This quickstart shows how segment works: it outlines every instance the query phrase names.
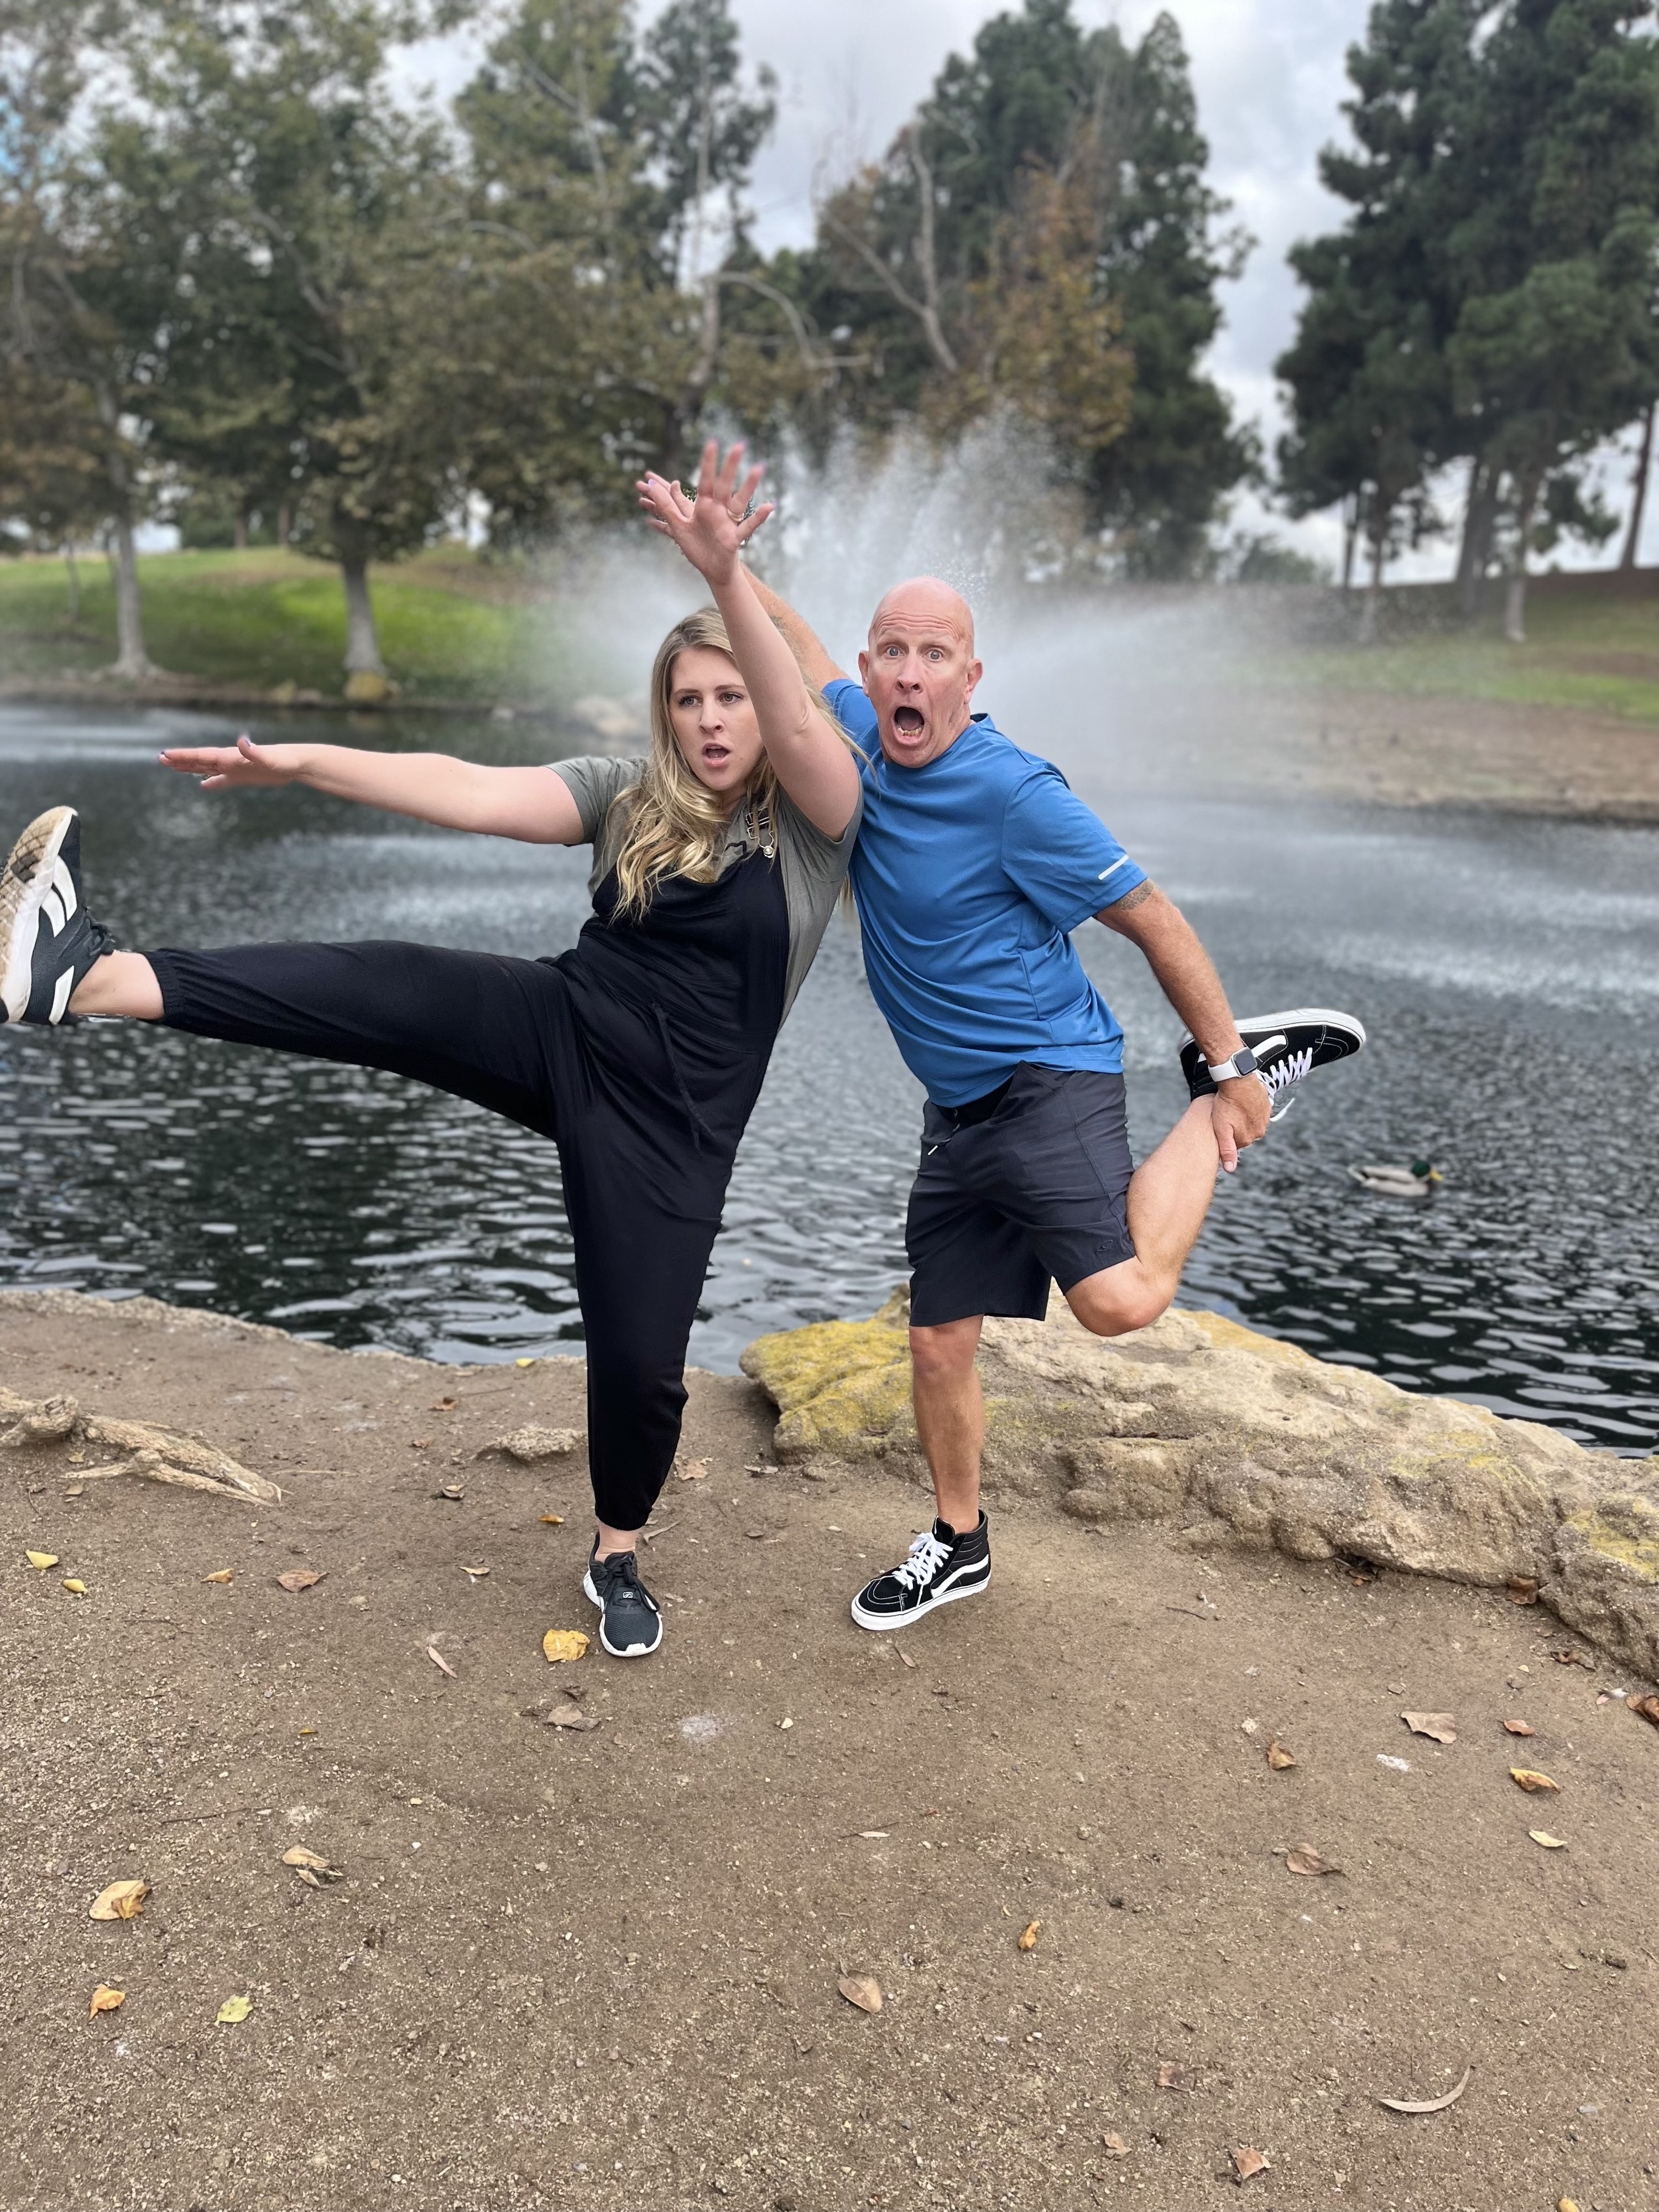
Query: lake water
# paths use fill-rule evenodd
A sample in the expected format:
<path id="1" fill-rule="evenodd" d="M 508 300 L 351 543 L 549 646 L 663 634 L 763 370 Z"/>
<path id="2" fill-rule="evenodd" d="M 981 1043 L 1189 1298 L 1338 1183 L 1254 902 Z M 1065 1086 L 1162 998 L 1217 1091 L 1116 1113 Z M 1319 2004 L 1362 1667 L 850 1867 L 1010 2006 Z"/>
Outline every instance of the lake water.
<path id="1" fill-rule="evenodd" d="M 1113 791 L 1109 762 L 1067 758 L 1067 772 L 1204 933 L 1241 1012 L 1311 1001 L 1359 1012 L 1372 1049 L 1318 1082 L 1220 1191 L 1182 1295 L 1413 1389 L 1453 1393 L 1626 1452 L 1659 1449 L 1659 1192 L 1654 1100 L 1659 996 L 1659 831 L 1504 818 Z M 380 1344 L 455 1361 L 580 1348 L 556 1153 L 530 1134 L 396 1079 L 221 1046 L 132 1024 L 58 1033 L 0 1030 L 0 1281 L 156 1297 L 264 1320 L 337 1345 Z M 0 824 L 8 840 L 34 811 L 64 800 L 82 810 L 90 900 L 126 945 L 393 935 L 533 955 L 568 946 L 586 915 L 586 854 L 439 834 L 298 792 L 210 798 L 153 764 L 158 745 L 222 738 L 234 726 L 210 716 L 14 708 L 0 710 Z M 782 1037 L 738 1164 L 691 1354 L 721 1370 L 761 1332 L 872 1310 L 904 1273 L 902 1218 L 916 1148 L 920 1098 L 866 994 L 854 929 L 836 923 Z M 1136 1150 L 1150 1149 L 1181 1106 L 1176 1022 L 1133 950 L 1088 925 L 1078 943 L 1125 1023 Z M 536 758 L 550 740 L 502 725 L 305 723 L 271 734 L 441 745 L 484 758 Z M 1370 1197 L 1351 1181 L 1349 1164 L 1427 1155 L 1448 1183 L 1426 1206 Z"/>

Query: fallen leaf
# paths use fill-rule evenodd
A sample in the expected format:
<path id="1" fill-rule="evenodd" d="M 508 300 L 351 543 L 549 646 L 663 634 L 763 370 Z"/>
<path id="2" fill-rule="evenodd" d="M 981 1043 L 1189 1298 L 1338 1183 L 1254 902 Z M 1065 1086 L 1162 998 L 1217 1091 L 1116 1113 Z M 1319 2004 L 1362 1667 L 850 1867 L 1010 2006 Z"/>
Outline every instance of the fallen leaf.
<path id="1" fill-rule="evenodd" d="M 145 1878 L 118 1881 L 102 1891 L 88 1907 L 88 1917 L 98 1921 L 131 1920 L 140 1913 L 151 1886 Z"/>
<path id="2" fill-rule="evenodd" d="M 276 1578 L 278 1586 L 290 1593 L 298 1593 L 315 1585 L 324 1578 L 324 1571 L 307 1569 L 292 1569 L 279 1574 Z"/>
<path id="3" fill-rule="evenodd" d="M 1505 1719 L 1502 1724 L 1508 1734 L 1516 1737 L 1531 1737 L 1536 1733 L 1531 1725 L 1522 1720 L 1514 1719 Z"/>
<path id="4" fill-rule="evenodd" d="M 1540 1830 L 1532 1830 L 1528 1832 L 1532 1840 L 1546 1849 L 1559 1850 L 1569 1848 L 1565 1840 L 1555 1837 L 1547 1832 Z"/>
<path id="5" fill-rule="evenodd" d="M 1328 1862 L 1310 1845 L 1304 1844 L 1289 1851 L 1285 1859 L 1286 1870 L 1299 1875 L 1321 1876 L 1341 1874 L 1341 1869 L 1337 1865 Z"/>
<path id="6" fill-rule="evenodd" d="M 1453 1716 L 1449 1713 L 1404 1711 L 1400 1716 L 1413 1733 L 1443 1744 L 1450 1744 L 1456 1741 Z"/>
<path id="7" fill-rule="evenodd" d="M 1297 1762 L 1293 1753 L 1275 1737 L 1271 1739 L 1267 1747 L 1266 1757 L 1268 1766 L 1275 1771 L 1285 1771 L 1297 1767 Z"/>
<path id="8" fill-rule="evenodd" d="M 88 2018 L 115 2011 L 125 2002 L 125 1992 L 100 1982 L 93 1992 L 88 2008 Z"/>
<path id="9" fill-rule="evenodd" d="M 1530 1794 L 1559 1793 L 1560 1785 L 1541 1771 L 1517 1767 L 1510 1769 L 1510 1778 L 1522 1790 Z"/>
<path id="10" fill-rule="evenodd" d="M 1472 2077 L 1472 2068 L 1466 2067 L 1462 2076 L 1453 2089 L 1438 2098 L 1426 2100 L 1402 2100 L 1382 2096 L 1377 2101 L 1389 2109 L 1405 2114 L 1419 2115 L 1432 2113 L 1446 2109 L 1460 2099 Z"/>
<path id="11" fill-rule="evenodd" d="M 1112 2157 L 1124 2157 L 1129 2154 L 1130 2146 L 1121 2135 L 1114 2131 L 1109 2131 L 1102 2136 L 1102 2146 Z"/>
<path id="12" fill-rule="evenodd" d="M 909 1653 L 902 1648 L 897 1648 L 897 1655 L 902 1666 L 908 1669 L 914 1670 L 917 1668 L 918 1663 Z"/>
<path id="13" fill-rule="evenodd" d="M 870 1840 L 884 1840 L 888 1838 L 890 1832 L 872 1830 L 857 1832 L 860 1839 Z"/>
<path id="14" fill-rule="evenodd" d="M 315 1878 L 319 1875 L 326 1881 L 336 1881 L 343 1879 L 343 1870 L 336 1868 L 324 1856 L 305 1846 L 295 1844 L 282 1855 L 282 1863 L 299 1871 L 302 1878 L 311 1875 L 313 1887 L 320 1886 Z"/>
<path id="15" fill-rule="evenodd" d="M 309 1869 L 302 1867 L 296 1869 L 298 1878 L 301 1883 L 316 1889 L 320 1889 L 323 1886 L 318 1875 Z"/>
<path id="16" fill-rule="evenodd" d="M 247 2020 L 252 2009 L 251 1999 L 246 1994 L 230 1996 L 222 2003 L 216 2016 L 216 2025 L 237 2024 Z"/>
<path id="17" fill-rule="evenodd" d="M 1260 2151 L 1251 2147 L 1240 2147 L 1230 2149 L 1229 2155 L 1232 2168 L 1232 2180 L 1237 2185 L 1270 2170 L 1269 2161 Z"/>
<path id="18" fill-rule="evenodd" d="M 59 1564 L 58 1555 L 31 1550 L 25 1554 L 28 1564 L 36 1570 L 45 1571 Z"/>
<path id="19" fill-rule="evenodd" d="M 488 1565 L 464 1566 L 462 1571 L 472 1580 L 487 1577 L 491 1571 Z"/>
<path id="20" fill-rule="evenodd" d="M 564 1524 L 564 1516 L 556 1514 L 547 1514 L 540 1516 L 540 1525 L 550 1526 L 560 1526 Z"/>
<path id="21" fill-rule="evenodd" d="M 1516 1576 L 1510 1577 L 1506 1586 L 1506 1593 L 1510 1602 L 1518 1606 L 1531 1606 L 1538 1603 L 1539 1584 L 1534 1577 Z"/>
<path id="22" fill-rule="evenodd" d="M 457 1679 L 456 1671 L 434 1647 L 428 1645 L 426 1649 L 426 1656 L 449 1679 Z"/>
<path id="23" fill-rule="evenodd" d="M 580 1661 L 589 1649 L 590 1639 L 586 1633 L 575 1630 L 551 1629 L 544 1634 L 542 1644 L 544 1656 L 550 1663 Z"/>
<path id="24" fill-rule="evenodd" d="M 1645 1694 L 1626 1699 L 1627 1709 L 1659 1728 L 1659 1695 Z"/>
<path id="25" fill-rule="evenodd" d="M 1186 2067 L 1179 2062 L 1165 2062 L 1159 2066 L 1156 2085 L 1162 2089 L 1184 2092 L 1190 2091 L 1194 2086 L 1193 2079 Z"/>
<path id="26" fill-rule="evenodd" d="M 82 1579 L 71 1577 L 64 1579 L 62 1586 L 67 1591 L 76 1595 L 83 1595 L 87 1594 L 87 1586 Z"/>
<path id="27" fill-rule="evenodd" d="M 1030 1952 L 1036 1947 L 1042 1923 L 1040 1919 L 1030 1922 L 1021 1932 L 1017 1940 L 1017 1948 L 1023 1952 Z"/>
<path id="28" fill-rule="evenodd" d="M 445 1396 L 429 1406 L 428 1410 L 435 1412 L 447 1412 L 455 1409 L 457 1401 L 452 1396 Z"/>
<path id="29" fill-rule="evenodd" d="M 872 1976 L 842 1977 L 837 1983 L 838 1992 L 850 2004 L 867 2014 L 880 2014 L 884 2005 L 883 1993 L 878 1981 Z"/>
<path id="30" fill-rule="evenodd" d="M 452 1484 L 442 1486 L 437 1494 L 441 1498 L 452 1502 L 463 1502 L 465 1494 L 463 1486 Z"/>
<path id="31" fill-rule="evenodd" d="M 674 1471 L 682 1480 L 695 1481 L 706 1479 L 708 1471 L 707 1460 L 683 1461 L 677 1460 L 674 1464 Z"/>
<path id="32" fill-rule="evenodd" d="M 234 1575 L 234 1569 L 227 1568 L 206 1575 L 204 1579 L 206 1583 L 224 1585 L 231 1583 Z"/>
<path id="33" fill-rule="evenodd" d="M 530 1367 L 535 1364 L 533 1358 L 527 1357 L 515 1358 L 514 1363 L 515 1367 L 522 1369 Z"/>
<path id="34" fill-rule="evenodd" d="M 1567 2197 L 1559 2199 L 1556 2212 L 1580 2212 L 1580 2209 L 1576 2200 Z"/>
<path id="35" fill-rule="evenodd" d="M 1579 1667 L 1587 1671 L 1595 1671 L 1596 1662 L 1589 1653 L 1576 1647 L 1564 1647 L 1552 1650 L 1550 1656 L 1558 1664 Z"/>
<path id="36" fill-rule="evenodd" d="M 599 1717 L 586 1714 L 573 1700 L 567 1698 L 556 1701 L 545 1716 L 547 1724 L 556 1728 L 579 1732 L 587 1732 L 597 1729 L 600 1724 Z"/>

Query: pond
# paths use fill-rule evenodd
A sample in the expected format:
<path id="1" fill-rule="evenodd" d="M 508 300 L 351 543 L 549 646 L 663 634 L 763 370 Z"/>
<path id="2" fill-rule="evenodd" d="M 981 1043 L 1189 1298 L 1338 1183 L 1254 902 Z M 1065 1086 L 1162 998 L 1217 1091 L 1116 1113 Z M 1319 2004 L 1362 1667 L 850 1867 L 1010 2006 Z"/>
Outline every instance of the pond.
<path id="1" fill-rule="evenodd" d="M 1194 919 L 1243 1012 L 1310 1002 L 1352 1007 L 1371 1031 L 1368 1053 L 1320 1080 L 1220 1190 L 1182 1296 L 1413 1389 L 1452 1393 L 1625 1452 L 1659 1449 L 1659 1178 L 1651 1118 L 1659 996 L 1659 832 L 1647 829 L 1113 788 L 1109 759 L 1066 757 L 1072 780 Z M 378 1344 L 455 1361 L 580 1349 L 581 1328 L 554 1149 L 474 1108 L 398 1080 L 125 1024 L 92 1024 L 65 1033 L 0 1030 L 0 1282 L 154 1296 L 263 1320 L 337 1346 Z M 15 707 L 0 709 L 0 824 L 7 837 L 51 803 L 82 810 L 90 902 L 127 946 L 389 935 L 535 955 L 568 946 L 586 915 L 586 854 L 441 834 L 298 792 L 211 798 L 154 765 L 160 744 L 225 738 L 236 726 L 207 714 Z M 871 1311 L 904 1274 L 902 1224 L 919 1127 L 919 1097 L 863 985 L 856 929 L 836 922 L 782 1037 L 739 1161 L 691 1350 L 695 1361 L 725 1371 L 761 1332 Z M 1154 1144 L 1183 1100 L 1173 1051 L 1180 1027 L 1134 951 L 1089 924 L 1078 943 L 1125 1023 L 1136 1151 Z M 258 733 L 428 746 L 510 760 L 582 749 L 520 725 L 305 721 Z M 1372 1197 L 1350 1178 L 1351 1164 L 1431 1158 L 1448 1181 L 1426 1205 Z"/>

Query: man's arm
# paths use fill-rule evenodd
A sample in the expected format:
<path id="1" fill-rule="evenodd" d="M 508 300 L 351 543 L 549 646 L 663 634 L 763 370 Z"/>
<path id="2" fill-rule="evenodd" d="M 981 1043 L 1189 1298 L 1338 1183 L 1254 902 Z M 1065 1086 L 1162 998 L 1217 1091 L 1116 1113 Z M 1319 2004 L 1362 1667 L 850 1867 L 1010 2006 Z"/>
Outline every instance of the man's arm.
<path id="1" fill-rule="evenodd" d="M 1243 1045 L 1221 980 L 1197 935 L 1176 906 L 1148 879 L 1096 915 L 1099 922 L 1139 946 L 1171 1006 L 1186 1024 L 1208 1061 L 1224 1061 Z M 1267 1086 L 1253 1075 L 1223 1082 L 1218 1088 L 1212 1115 L 1223 1167 L 1231 1171 L 1239 1149 L 1257 1140 L 1266 1131 L 1272 1110 Z"/>
<path id="2" fill-rule="evenodd" d="M 823 691 L 831 681 L 844 680 L 847 673 L 834 662 L 821 641 L 797 611 L 750 571 L 748 580 L 766 613 L 782 631 L 797 658 L 808 683 L 817 690 Z"/>

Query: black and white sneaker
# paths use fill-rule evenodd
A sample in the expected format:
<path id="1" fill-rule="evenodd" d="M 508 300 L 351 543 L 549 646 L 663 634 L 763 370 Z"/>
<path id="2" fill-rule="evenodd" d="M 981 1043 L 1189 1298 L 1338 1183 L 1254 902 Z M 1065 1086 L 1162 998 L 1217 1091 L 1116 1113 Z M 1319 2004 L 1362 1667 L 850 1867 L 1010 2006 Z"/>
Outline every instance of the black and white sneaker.
<path id="1" fill-rule="evenodd" d="M 596 1556 L 597 1545 L 583 1581 L 584 1593 L 600 1611 L 599 1638 L 605 1650 L 611 1656 L 626 1660 L 653 1654 L 662 1642 L 663 1626 L 659 1607 L 640 1580 L 636 1556 L 633 1552 L 616 1553 L 602 1560 Z"/>
<path id="2" fill-rule="evenodd" d="M 1296 1089 L 1313 1071 L 1357 1054 L 1367 1042 L 1365 1029 L 1356 1017 L 1334 1009 L 1302 1008 L 1239 1021 L 1239 1036 L 1257 1059 L 1257 1070 L 1277 1105 L 1276 1120 L 1292 1104 Z M 1188 1033 L 1180 1048 L 1181 1064 L 1194 1099 L 1211 1095 L 1218 1089 L 1204 1055 Z"/>
<path id="3" fill-rule="evenodd" d="M 72 993 L 97 959 L 115 948 L 113 939 L 87 914 L 80 881 L 80 824 L 74 809 L 58 806 L 30 823 L 15 845 L 0 877 L 0 1020 L 53 1025 L 64 1024 Z"/>
<path id="4" fill-rule="evenodd" d="M 875 1632 L 901 1627 L 942 1605 L 975 1595 L 989 1586 L 991 1565 L 987 1516 L 981 1510 L 975 1530 L 959 1535 L 940 1519 L 915 1538 L 904 1563 L 866 1584 L 851 1601 L 852 1619 L 860 1626 Z"/>

